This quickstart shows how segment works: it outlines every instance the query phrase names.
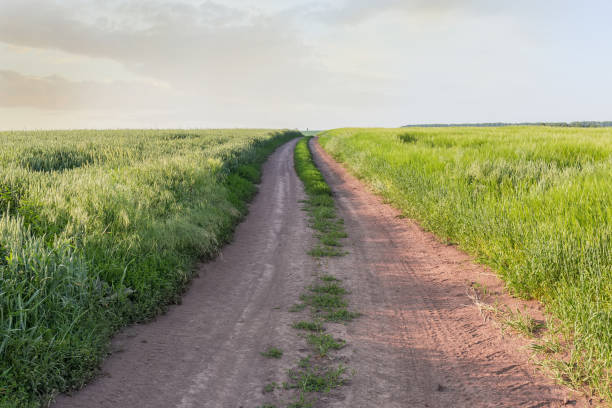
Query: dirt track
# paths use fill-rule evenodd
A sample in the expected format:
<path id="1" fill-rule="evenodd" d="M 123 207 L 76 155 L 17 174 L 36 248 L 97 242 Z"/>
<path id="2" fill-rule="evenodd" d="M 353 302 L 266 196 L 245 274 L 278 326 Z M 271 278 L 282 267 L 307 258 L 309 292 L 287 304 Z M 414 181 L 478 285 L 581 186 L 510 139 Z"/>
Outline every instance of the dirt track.
<path id="1" fill-rule="evenodd" d="M 500 329 L 484 320 L 465 293 L 470 281 L 498 282 L 483 268 L 473 264 L 467 256 L 450 246 L 441 244 L 410 221 L 398 219 L 396 211 L 385 205 L 317 148 L 315 157 L 337 197 L 340 216 L 344 218 L 349 237 L 345 242 L 346 256 L 323 261 L 327 270 L 341 278 L 350 292 L 352 308 L 365 314 L 347 326 L 333 324 L 330 331 L 341 334 L 349 343 L 341 352 L 355 372 L 350 385 L 322 399 L 318 406 L 343 407 L 530 407 L 561 406 L 566 393 L 526 365 L 527 354 L 516 349 L 525 342 L 510 336 L 502 336 Z M 305 355 L 304 342 L 290 326 L 298 317 L 288 311 L 312 279 L 318 263 L 306 253 L 314 241 L 299 203 L 305 196 L 293 169 L 293 141 L 281 147 L 265 165 L 260 192 L 250 207 L 250 215 L 237 229 L 234 242 L 226 247 L 216 261 L 201 265 L 200 277 L 194 281 L 181 304 L 151 323 L 128 328 L 113 339 L 112 354 L 102 367 L 102 376 L 73 397 L 59 396 L 54 407 L 235 407 L 254 408 L 272 399 L 261 392 L 265 383 L 286 381 L 286 371 Z M 258 354 L 269 346 L 278 346 L 286 352 L 281 360 L 269 360 Z"/>

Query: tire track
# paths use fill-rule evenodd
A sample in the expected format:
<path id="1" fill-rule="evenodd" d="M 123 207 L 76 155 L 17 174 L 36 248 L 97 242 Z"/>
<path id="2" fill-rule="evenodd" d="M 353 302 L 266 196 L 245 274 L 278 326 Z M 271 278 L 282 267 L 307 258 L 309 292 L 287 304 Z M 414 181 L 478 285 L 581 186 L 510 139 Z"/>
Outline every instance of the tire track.
<path id="1" fill-rule="evenodd" d="M 262 394 L 263 385 L 274 381 L 280 384 L 285 380 L 287 371 L 301 356 L 302 340 L 293 333 L 290 326 L 295 316 L 287 311 L 311 278 L 316 262 L 306 253 L 314 241 L 299 202 L 305 198 L 302 185 L 293 168 L 294 140 L 279 148 L 264 165 L 262 182 L 245 221 L 238 226 L 232 243 L 225 247 L 216 260 L 200 265 L 200 278 L 194 280 L 180 305 L 174 307 L 151 323 L 129 327 L 113 339 L 113 353 L 105 362 L 101 370 L 106 373 L 74 396 L 59 396 L 54 407 L 96 408 L 141 407 L 151 408 L 254 407 L 269 401 L 275 397 Z M 260 352 L 272 345 L 285 350 L 283 359 L 271 361 L 261 356 Z"/>
<path id="2" fill-rule="evenodd" d="M 570 397 L 568 391 L 536 372 L 528 363 L 526 353 L 519 349 L 526 344 L 522 339 L 503 335 L 497 327 L 485 323 L 467 295 L 470 282 L 490 272 L 472 262 L 468 256 L 455 248 L 438 242 L 432 235 L 423 231 L 413 221 L 400 219 L 399 212 L 385 204 L 332 159 L 314 140 L 312 148 L 316 163 L 334 192 L 340 215 L 344 220 L 349 237 L 346 247 L 350 255 L 329 261 L 330 272 L 343 279 L 352 294 L 353 304 L 365 315 L 348 328 L 347 336 L 354 349 L 351 362 L 357 373 L 344 401 L 333 406 L 376 407 L 563 407 Z M 582 400 L 570 402 L 579 406 L 586 404 Z"/>

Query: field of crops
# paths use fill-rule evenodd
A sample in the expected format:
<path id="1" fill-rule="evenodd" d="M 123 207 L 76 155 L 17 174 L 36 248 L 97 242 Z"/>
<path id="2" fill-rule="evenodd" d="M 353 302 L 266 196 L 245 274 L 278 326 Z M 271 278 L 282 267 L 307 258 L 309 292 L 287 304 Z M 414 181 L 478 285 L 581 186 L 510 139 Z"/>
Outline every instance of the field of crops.
<path id="1" fill-rule="evenodd" d="M 175 301 L 191 277 L 194 260 L 212 256 L 230 236 L 236 223 L 246 212 L 246 203 L 254 193 L 261 163 L 277 146 L 299 134 L 295 132 L 256 130 L 118 131 L 80 131 L 0 132 L 0 379 L 0 406 L 36 406 L 57 391 L 78 387 L 94 373 L 112 333 L 127 323 L 150 318 Z"/>
<path id="2" fill-rule="evenodd" d="M 522 297 L 542 299 L 551 316 L 545 350 L 554 353 L 548 362 L 561 379 L 578 387 L 588 384 L 604 396 L 611 397 L 612 371 L 612 129 L 572 129 L 526 126 L 521 127 L 483 128 L 340 129 L 326 132 L 319 139 L 323 147 L 375 190 L 410 217 L 417 219 L 426 228 L 459 245 L 499 272 L 512 292 Z"/>

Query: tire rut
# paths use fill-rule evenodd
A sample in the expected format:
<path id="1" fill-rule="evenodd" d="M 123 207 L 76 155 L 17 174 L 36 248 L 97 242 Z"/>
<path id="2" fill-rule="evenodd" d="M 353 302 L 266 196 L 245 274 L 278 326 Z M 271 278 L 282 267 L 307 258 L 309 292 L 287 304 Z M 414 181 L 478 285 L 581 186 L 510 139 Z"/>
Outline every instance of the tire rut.
<path id="1" fill-rule="evenodd" d="M 352 296 L 352 302 L 364 315 L 349 326 L 347 331 L 348 341 L 352 346 L 351 366 L 357 370 L 343 402 L 334 403 L 333 407 L 499 407 L 564 406 L 572 394 L 537 372 L 529 365 L 524 341 L 513 336 L 504 335 L 499 328 L 485 322 L 467 294 L 471 281 L 491 273 L 454 247 L 440 243 L 410 220 L 402 219 L 398 211 L 385 204 L 338 164 L 313 139 L 311 146 L 316 163 L 334 192 L 340 216 L 345 219 L 345 226 L 349 237 L 345 245 L 347 256 L 329 261 L 330 272 L 343 279 Z M 584 406 L 584 400 L 573 400 L 572 405 Z"/>
<path id="2" fill-rule="evenodd" d="M 349 385 L 322 397 L 315 407 L 561 407 L 571 394 L 534 371 L 527 361 L 527 354 L 519 349 L 527 344 L 485 322 L 467 295 L 470 282 L 492 274 L 456 248 L 442 244 L 411 221 L 398 218 L 399 213 L 370 192 L 325 153 L 316 142 L 312 144 L 313 157 L 333 191 L 349 237 L 345 242 L 346 256 L 321 260 L 329 273 L 342 279 L 352 305 L 364 315 L 348 325 L 335 324 L 329 330 L 347 340 L 349 346 L 339 351 L 355 371 Z M 150 323 L 127 328 L 112 340 L 112 354 L 102 366 L 103 375 L 73 396 L 60 395 L 54 407 L 183 407 L 256 407 L 272 399 L 261 392 L 264 384 L 271 382 L 283 383 L 287 372 L 306 351 L 291 325 L 298 315 L 287 312 L 311 280 L 319 262 L 306 254 L 315 242 L 300 203 L 306 196 L 293 168 L 294 140 L 278 149 L 264 166 L 262 184 L 245 221 L 237 227 L 234 241 L 224 248 L 216 260 L 199 266 L 200 278 L 194 280 L 181 305 L 171 307 L 167 313 Z M 270 345 L 285 350 L 282 360 L 269 361 L 258 354 Z M 573 406 L 585 406 L 584 401 L 578 398 Z"/>
<path id="3" fill-rule="evenodd" d="M 171 307 L 168 312 L 150 323 L 126 328 L 112 340 L 112 355 L 103 363 L 102 375 L 85 388 L 72 396 L 60 395 L 54 406 L 58 408 L 79 407 L 145 407 L 150 408 L 255 407 L 273 399 L 274 395 L 263 395 L 262 388 L 267 383 L 285 381 L 287 371 L 302 355 L 303 340 L 299 338 L 290 326 L 296 316 L 288 311 L 304 288 L 311 281 L 316 262 L 306 253 L 314 241 L 299 202 L 305 198 L 303 188 L 293 169 L 293 151 L 296 140 L 282 146 L 270 156 L 263 169 L 263 177 L 259 192 L 250 206 L 247 218 L 237 227 L 232 243 L 223 248 L 216 260 L 199 265 L 199 278 L 195 279 L 179 305 Z M 269 346 L 277 346 L 286 352 L 281 360 L 269 360 L 259 354 Z"/>

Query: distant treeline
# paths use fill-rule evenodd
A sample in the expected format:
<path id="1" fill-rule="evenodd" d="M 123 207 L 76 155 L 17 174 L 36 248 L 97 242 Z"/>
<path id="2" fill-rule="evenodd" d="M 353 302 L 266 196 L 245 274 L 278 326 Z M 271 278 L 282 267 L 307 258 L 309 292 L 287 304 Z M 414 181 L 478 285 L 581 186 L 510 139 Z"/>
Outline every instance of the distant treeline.
<path id="1" fill-rule="evenodd" d="M 512 126 L 541 126 L 564 127 L 575 127 L 579 128 L 596 127 L 612 127 L 612 121 L 604 121 L 600 122 L 594 121 L 581 121 L 577 122 L 534 122 L 512 123 L 474 123 L 452 124 L 430 124 L 406 125 L 401 127 L 489 127 Z"/>

